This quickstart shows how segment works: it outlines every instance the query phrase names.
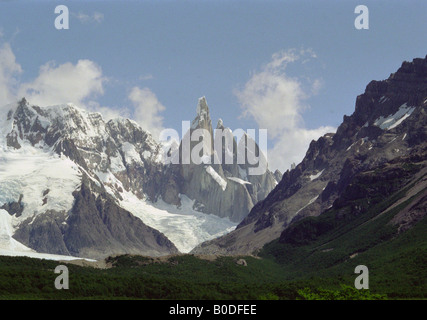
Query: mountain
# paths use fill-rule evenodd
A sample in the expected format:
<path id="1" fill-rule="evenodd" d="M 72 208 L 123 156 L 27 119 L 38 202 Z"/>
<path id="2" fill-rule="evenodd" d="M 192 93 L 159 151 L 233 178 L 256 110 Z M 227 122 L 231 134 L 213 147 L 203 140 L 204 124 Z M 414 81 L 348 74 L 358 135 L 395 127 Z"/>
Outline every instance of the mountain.
<path id="1" fill-rule="evenodd" d="M 0 195 L 1 229 L 7 230 L 1 236 L 5 239 L 0 244 L 0 252 L 25 247 L 26 251 L 32 250 L 42 253 L 99 259 L 112 254 L 128 253 L 156 256 L 189 251 L 199 243 L 219 236 L 230 231 L 246 216 L 257 201 L 265 198 L 277 183 L 270 171 L 257 178 L 247 177 L 245 165 L 166 164 L 164 160 L 166 145 L 158 142 L 134 121 L 122 118 L 105 121 L 99 113 L 92 113 L 70 104 L 42 107 L 32 105 L 24 99 L 5 107 L 6 112 L 2 119 L 0 137 Z M 200 98 L 192 131 L 202 127 L 213 133 L 206 99 Z M 168 144 L 169 153 L 174 153 L 179 147 Z M 6 211 L 12 218 L 4 217 Z M 214 157 L 213 148 L 210 155 Z"/>
<path id="2" fill-rule="evenodd" d="M 424 218 L 426 214 L 427 171 L 426 167 L 427 149 L 427 58 L 415 58 L 412 62 L 403 62 L 400 68 L 387 79 L 382 81 L 373 81 L 368 84 L 364 93 L 357 97 L 354 113 L 350 116 L 345 116 L 336 133 L 325 134 L 316 141 L 312 141 L 302 162 L 293 169 L 284 173 L 280 182 L 264 200 L 257 203 L 246 218 L 237 226 L 236 230 L 222 237 L 203 243 L 193 250 L 192 253 L 227 254 L 251 254 L 259 252 L 267 243 L 279 239 L 281 243 L 307 243 L 325 234 L 343 234 L 350 231 L 344 226 L 356 221 L 368 226 L 379 217 L 391 215 L 388 221 L 381 228 L 393 227 L 393 237 L 411 228 Z M 354 242 L 352 248 L 356 251 L 357 246 Z M 357 237 L 351 241 L 357 242 Z M 395 207 L 401 208 L 396 212 Z"/>
<path id="3" fill-rule="evenodd" d="M 140 176 L 139 172 L 146 170 L 155 170 L 161 163 L 155 158 L 157 147 L 152 138 L 129 120 L 118 120 L 105 123 L 99 114 L 89 113 L 72 105 L 63 105 L 43 108 L 30 105 L 24 98 L 16 106 L 11 105 L 2 127 L 2 147 L 1 198 L 2 208 L 13 216 L 14 239 L 26 246 L 39 252 L 73 256 L 95 257 L 124 252 L 158 255 L 178 252 L 177 248 L 160 232 L 144 224 L 141 220 L 122 208 L 117 200 L 121 198 L 121 190 L 131 190 L 141 197 L 143 189 L 146 194 L 152 194 L 151 190 L 156 187 L 156 182 L 151 176 L 143 175 L 144 179 L 134 179 Z M 131 157 L 135 154 L 136 147 L 140 153 L 153 160 L 144 162 Z M 114 173 L 123 180 L 114 179 L 109 175 Z M 122 178 L 126 171 L 126 179 Z"/>
<path id="4" fill-rule="evenodd" d="M 187 195 L 192 199 L 196 199 L 196 205 L 198 209 L 206 213 L 219 215 L 221 217 L 228 217 L 235 222 L 241 222 L 257 202 L 264 199 L 277 184 L 274 174 L 267 169 L 263 174 L 251 175 L 249 171 L 252 166 L 247 159 L 247 155 L 250 150 L 248 141 L 251 140 L 259 158 L 260 165 L 265 159 L 257 144 L 244 131 L 238 142 L 234 136 L 234 132 L 229 128 L 225 127 L 221 118 L 218 123 L 214 131 L 205 97 L 199 99 L 196 118 L 191 122 L 191 127 L 182 140 L 176 155 L 180 160 L 178 165 L 172 165 L 173 176 L 177 178 L 176 184 L 181 186 L 180 192 Z M 198 152 L 203 163 L 195 162 L 189 155 Z M 243 153 L 244 161 L 238 162 L 239 153 Z M 188 142 L 187 148 L 183 145 Z M 215 147 L 220 144 L 220 147 Z"/>

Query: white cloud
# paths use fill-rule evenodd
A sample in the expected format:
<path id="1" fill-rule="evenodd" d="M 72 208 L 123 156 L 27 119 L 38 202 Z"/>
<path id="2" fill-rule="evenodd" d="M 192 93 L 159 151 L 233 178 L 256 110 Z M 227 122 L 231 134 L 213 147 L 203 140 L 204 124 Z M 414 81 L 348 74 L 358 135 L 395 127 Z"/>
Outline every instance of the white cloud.
<path id="1" fill-rule="evenodd" d="M 312 140 L 316 140 L 320 137 L 327 133 L 335 132 L 336 128 L 329 126 L 322 126 L 316 129 L 312 129 L 296 128 L 295 130 L 283 132 L 281 136 L 277 140 L 272 148 L 267 151 L 269 168 L 273 170 L 278 169 L 283 172 L 290 168 L 292 163 L 299 164 L 307 152 L 309 144 Z"/>
<path id="2" fill-rule="evenodd" d="M 299 163 L 303 158 L 311 140 L 315 140 L 327 132 L 334 132 L 335 128 L 326 126 L 313 129 L 305 129 L 302 114 L 309 107 L 306 101 L 312 94 L 317 94 L 323 83 L 320 79 L 311 80 L 307 79 L 287 76 L 286 69 L 289 64 L 302 60 L 302 65 L 317 57 L 312 50 L 291 50 L 278 52 L 272 55 L 272 60 L 258 72 L 254 73 L 242 89 L 235 91 L 243 110 L 243 115 L 251 117 L 255 120 L 260 128 L 267 129 L 269 138 L 274 141 L 274 146 L 268 150 L 268 159 L 270 168 L 286 171 L 293 162 Z"/>
<path id="3" fill-rule="evenodd" d="M 16 62 L 16 58 L 9 44 L 7 43 L 0 46 L 0 105 L 2 106 L 7 104 L 15 100 L 14 92 L 16 91 L 17 81 L 16 76 L 22 73 L 22 69 L 20 65 Z"/>
<path id="4" fill-rule="evenodd" d="M 39 68 L 39 74 L 35 79 L 26 83 L 19 83 L 17 78 L 23 71 L 20 65 L 16 62 L 16 58 L 9 44 L 7 43 L 0 47 L 0 105 L 3 106 L 24 97 L 33 104 L 43 106 L 59 104 L 71 102 L 82 107 L 86 104 L 89 105 L 94 102 L 88 100 L 104 93 L 103 85 L 108 80 L 102 74 L 102 69 L 92 61 L 88 60 L 79 60 L 75 65 L 69 62 L 58 66 L 53 62 L 49 62 Z"/>
<path id="5" fill-rule="evenodd" d="M 133 87 L 128 97 L 132 102 L 134 106 L 133 113 L 133 119 L 140 124 L 143 129 L 148 130 L 152 134 L 155 139 L 158 139 L 160 132 L 163 128 L 163 117 L 159 113 L 165 110 L 165 107 L 161 104 L 156 96 L 149 88 L 145 88 L 141 89 L 138 87 Z"/>
<path id="6" fill-rule="evenodd" d="M 4 44 L 0 49 L 0 107 L 25 97 L 32 104 L 42 106 L 48 106 L 67 103 L 71 102 L 91 112 L 99 112 L 105 120 L 120 117 L 132 118 L 140 124 L 143 129 L 151 132 L 156 140 L 163 127 L 163 118 L 159 113 L 165 109 L 156 96 L 149 88 L 143 88 L 133 87 L 127 98 L 132 102 L 133 107 L 114 108 L 100 105 L 95 98 L 104 94 L 104 84 L 109 80 L 104 76 L 100 67 L 94 62 L 90 60 L 80 60 L 75 64 L 69 62 L 59 65 L 49 62 L 40 67 L 38 76 L 32 81 L 20 84 L 16 78 L 22 71 L 9 44 Z"/>
<path id="7" fill-rule="evenodd" d="M 296 80 L 270 73 L 269 71 L 263 71 L 256 74 L 247 82 L 243 91 L 237 93 L 240 102 L 244 110 L 244 115 L 253 117 L 261 128 L 267 128 L 270 137 L 275 138 L 279 136 L 285 128 L 292 129 L 301 121 L 300 111 L 305 107 L 301 104 L 304 96 L 300 83 Z"/>
<path id="8" fill-rule="evenodd" d="M 18 94 L 19 97 L 25 96 L 27 100 L 34 104 L 43 106 L 59 104 L 71 102 L 81 106 L 86 99 L 104 94 L 103 85 L 106 79 L 102 74 L 102 69 L 92 61 L 88 60 L 79 60 L 75 65 L 69 62 L 56 66 L 54 62 L 50 62 L 40 67 L 38 78 L 28 83 L 21 84 Z"/>

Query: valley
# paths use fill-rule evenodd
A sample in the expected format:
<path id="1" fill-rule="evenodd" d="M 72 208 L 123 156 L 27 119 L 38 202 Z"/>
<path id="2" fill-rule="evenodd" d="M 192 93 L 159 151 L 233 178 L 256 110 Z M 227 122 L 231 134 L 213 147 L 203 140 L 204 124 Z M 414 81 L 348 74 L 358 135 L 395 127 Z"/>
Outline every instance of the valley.
<path id="1" fill-rule="evenodd" d="M 2 126 L 0 157 L 0 297 L 4 299 L 254 299 L 258 300 L 301 299 L 425 299 L 427 295 L 427 236 L 427 62 L 427 57 L 406 62 L 386 80 L 371 81 L 357 98 L 354 113 L 344 118 L 337 130 L 312 141 L 303 160 L 282 174 L 267 170 L 259 175 L 249 175 L 252 164 L 214 162 L 216 157 L 237 159 L 239 149 L 249 153 L 247 134 L 215 151 L 211 143 L 193 141 L 189 150 L 203 150 L 202 163 L 163 163 L 161 150 L 163 146 L 132 120 L 121 118 L 105 121 L 99 113 L 90 113 L 71 104 L 47 107 L 33 106 L 24 99 L 11 106 Z M 198 99 L 196 115 L 187 134 L 202 129 L 211 134 L 213 129 L 206 98 Z M 70 290 L 57 290 L 52 286 L 56 275 L 52 272 L 59 263 L 68 265 L 70 273 Z M 362 265 L 369 269 L 369 290 L 354 288 L 355 268 Z M 182 141 L 173 151 L 176 157 L 184 158 Z M 216 128 L 225 129 L 222 119 Z"/>

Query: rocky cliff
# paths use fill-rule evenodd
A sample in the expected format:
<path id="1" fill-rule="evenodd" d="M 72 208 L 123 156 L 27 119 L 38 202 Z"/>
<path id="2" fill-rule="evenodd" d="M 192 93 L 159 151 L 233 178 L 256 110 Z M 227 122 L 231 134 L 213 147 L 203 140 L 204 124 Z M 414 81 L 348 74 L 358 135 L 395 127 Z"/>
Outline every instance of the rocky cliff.
<path id="1" fill-rule="evenodd" d="M 355 111 L 351 116 L 344 116 L 343 121 L 335 134 L 327 134 L 312 142 L 303 160 L 293 170 L 285 172 L 280 182 L 266 198 L 255 205 L 248 216 L 239 224 L 235 231 L 220 238 L 202 244 L 192 252 L 199 253 L 233 254 L 254 253 L 270 241 L 280 238 L 289 240 L 296 235 L 287 229 L 296 222 L 308 216 L 317 216 L 332 208 L 341 212 L 337 215 L 356 214 L 363 214 L 369 207 L 409 185 L 416 190 L 424 188 L 425 176 L 427 137 L 427 57 L 403 63 L 396 73 L 391 74 L 387 80 L 369 82 L 364 93 L 357 97 Z M 420 216 L 419 206 L 413 204 L 414 215 Z M 407 168 L 418 168 L 411 171 Z"/>
<path id="2" fill-rule="evenodd" d="M 197 208 L 204 212 L 230 218 L 233 221 L 238 222 L 242 221 L 257 202 L 264 199 L 271 190 L 276 186 L 277 182 L 273 174 L 268 169 L 262 174 L 252 176 L 249 172 L 250 165 L 246 158 L 248 136 L 244 132 L 238 142 L 232 130 L 224 126 L 223 121 L 220 119 L 215 130 L 213 130 L 208 106 L 205 97 L 199 99 L 197 107 L 197 115 L 179 147 L 180 164 L 172 165 L 173 176 L 177 179 L 175 184 L 181 186 L 178 192 L 185 194 L 196 201 Z M 238 162 L 238 152 L 246 153 L 242 157 L 245 161 Z M 201 162 L 196 162 L 189 154 L 197 154 Z M 187 138 L 190 146 L 186 149 L 184 145 Z M 258 151 L 258 156 L 262 157 Z M 254 143 L 257 149 L 258 145 Z"/>

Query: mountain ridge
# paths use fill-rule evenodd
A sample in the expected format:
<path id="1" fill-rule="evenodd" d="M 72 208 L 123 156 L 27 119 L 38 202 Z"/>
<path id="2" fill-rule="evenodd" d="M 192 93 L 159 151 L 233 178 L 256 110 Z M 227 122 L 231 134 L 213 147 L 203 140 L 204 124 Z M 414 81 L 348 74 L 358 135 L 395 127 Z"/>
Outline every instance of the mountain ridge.
<path id="1" fill-rule="evenodd" d="M 355 110 L 352 116 L 343 116 L 343 122 L 338 128 L 335 134 L 325 134 L 316 141 L 312 141 L 302 162 L 293 169 L 284 173 L 282 179 L 272 192 L 262 201 L 257 203 L 246 218 L 237 226 L 236 230 L 222 237 L 203 243 L 191 252 L 202 254 L 244 254 L 255 253 L 267 243 L 279 238 L 290 224 L 305 217 L 316 216 L 337 205 L 344 190 L 350 185 L 358 174 L 372 170 L 393 161 L 410 164 L 417 160 L 424 162 L 427 137 L 426 123 L 427 89 L 427 58 L 417 58 L 410 62 L 403 62 L 401 67 L 386 80 L 370 82 L 367 86 L 365 92 L 357 97 Z"/>
<path id="2" fill-rule="evenodd" d="M 0 197 L 0 207 L 13 216 L 14 238 L 38 252 L 95 258 L 122 253 L 143 254 L 155 256 L 178 253 L 178 249 L 167 237 L 172 237 L 184 253 L 199 242 L 227 232 L 248 213 L 258 197 L 267 195 L 258 192 L 256 186 L 267 183 L 261 180 L 246 181 L 239 182 L 241 176 L 235 164 L 232 172 L 222 170 L 222 165 L 195 165 L 190 176 L 183 175 L 187 165 L 181 163 L 169 165 L 164 163 L 164 146 L 153 139 L 151 135 L 130 119 L 120 118 L 104 121 L 101 114 L 89 112 L 72 104 L 42 107 L 32 105 L 24 98 L 16 104 L 8 105 L 7 116 L 2 127 L 2 164 L 3 168 Z M 201 98 L 197 107 L 197 114 L 193 124 L 204 113 L 203 125 L 213 132 L 206 99 Z M 214 193 L 202 189 L 188 192 L 204 181 L 207 188 L 216 188 L 216 201 L 205 195 Z M 218 188 L 218 184 L 211 179 L 219 178 L 227 182 L 228 188 Z M 233 214 L 233 203 L 248 202 Z M 276 183 L 272 174 L 268 170 L 269 184 Z M 229 209 L 219 210 L 217 203 L 223 203 Z"/>

